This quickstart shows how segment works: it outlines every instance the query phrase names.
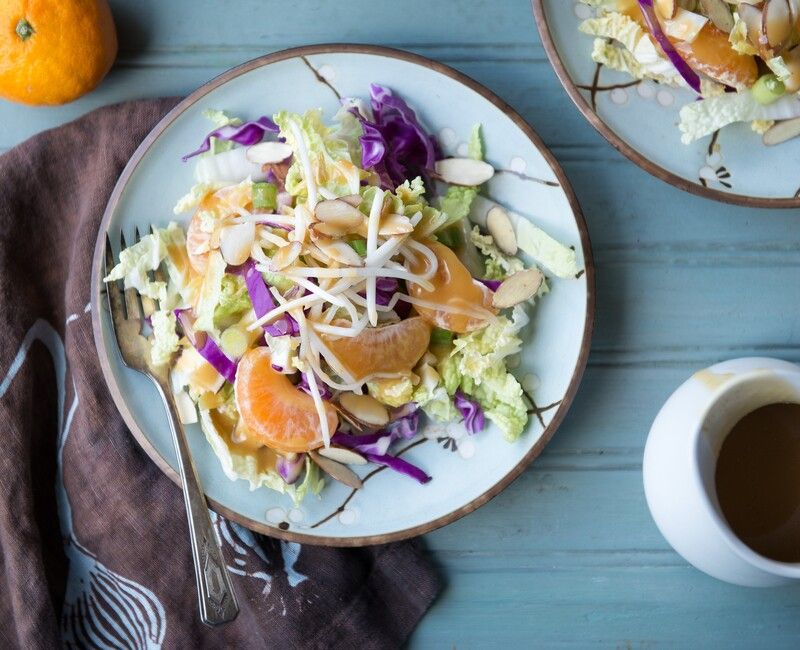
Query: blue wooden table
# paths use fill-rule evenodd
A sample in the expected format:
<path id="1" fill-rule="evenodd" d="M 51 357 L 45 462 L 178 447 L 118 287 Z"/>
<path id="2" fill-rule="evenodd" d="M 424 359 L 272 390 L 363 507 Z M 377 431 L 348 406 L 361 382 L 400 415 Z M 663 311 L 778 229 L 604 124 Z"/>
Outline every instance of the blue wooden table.
<path id="1" fill-rule="evenodd" d="M 468 518 L 427 536 L 428 549 L 446 577 L 447 589 L 411 639 L 414 648 L 556 647 L 800 647 L 800 587 L 755 591 L 722 584 L 692 569 L 666 545 L 648 514 L 642 487 L 641 457 L 650 422 L 669 393 L 697 368 L 731 357 L 763 354 L 800 362 L 800 210 L 775 212 L 732 207 L 689 196 L 647 175 L 614 151 L 581 118 L 556 80 L 542 49 L 528 0 L 375 0 L 367 1 L 183 0 L 111 0 L 122 44 L 115 68 L 97 91 L 67 107 L 32 109 L 0 102 L 0 149 L 6 149 L 41 130 L 69 120 L 97 106 L 132 98 L 184 94 L 226 69 L 261 54 L 291 46 L 330 41 L 375 43 L 408 49 L 449 64 L 480 81 L 513 105 L 535 128 L 558 157 L 575 188 L 589 225 L 597 264 L 597 320 L 593 349 L 584 381 L 573 408 L 545 453 L 503 494 Z"/>

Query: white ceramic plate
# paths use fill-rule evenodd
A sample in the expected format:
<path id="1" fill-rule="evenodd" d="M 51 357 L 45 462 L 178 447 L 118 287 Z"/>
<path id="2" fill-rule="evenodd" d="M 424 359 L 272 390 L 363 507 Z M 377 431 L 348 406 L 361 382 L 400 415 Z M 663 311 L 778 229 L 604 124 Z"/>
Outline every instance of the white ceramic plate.
<path id="1" fill-rule="evenodd" d="M 748 123 L 734 124 L 689 145 L 681 144 L 678 126 L 680 108 L 696 98 L 692 92 L 646 81 L 638 82 L 630 76 L 598 65 L 591 59 L 594 38 L 578 31 L 578 24 L 592 15 L 593 9 L 578 0 L 532 0 L 537 24 L 545 50 L 562 84 L 583 115 L 614 147 L 646 171 L 676 187 L 711 199 L 749 206 L 790 208 L 800 206 L 800 182 L 792 171 L 800 154 L 800 138 L 772 147 L 764 146 L 760 135 L 752 131 Z"/>
<path id="2" fill-rule="evenodd" d="M 236 521 L 266 534 L 307 543 L 353 545 L 381 543 L 425 532 L 450 522 L 480 506 L 507 486 L 539 452 L 561 421 L 575 393 L 586 362 L 593 318 L 593 270 L 586 227 L 566 177 L 533 131 L 510 107 L 473 81 L 441 64 L 403 52 L 368 46 L 324 45 L 294 49 L 260 58 L 233 69 L 194 92 L 167 115 L 141 145 L 125 169 L 113 193 L 100 230 L 93 266 L 92 300 L 96 344 L 111 393 L 130 430 L 153 460 L 176 482 L 176 459 L 164 414 L 152 405 L 159 403 L 149 380 L 122 365 L 101 294 L 100 264 L 106 233 L 117 243 L 121 229 L 130 238 L 137 226 L 146 232 L 153 220 L 160 226 L 171 220 L 173 203 L 192 185 L 192 164 L 181 164 L 181 154 L 194 150 L 210 126 L 201 113 L 208 108 L 223 109 L 248 120 L 283 109 L 300 112 L 320 105 L 329 117 L 338 107 L 338 96 L 367 96 L 370 82 L 385 84 L 406 99 L 433 133 L 437 134 L 446 153 L 456 153 L 475 122 L 483 125 L 488 160 L 498 169 L 513 170 L 497 174 L 487 187 L 490 196 L 532 220 L 559 240 L 574 246 L 587 271 L 576 280 L 553 280 L 550 292 L 535 309 L 520 365 L 515 371 L 521 379 L 539 378 L 534 394 L 540 412 L 531 415 L 529 426 L 519 442 L 508 444 L 493 426 L 473 437 L 464 434 L 462 425 L 428 426 L 404 457 L 424 468 L 434 479 L 425 486 L 390 471 L 375 472 L 358 493 L 330 481 L 319 498 L 309 497 L 297 508 L 288 497 L 263 488 L 251 492 L 246 481 L 229 481 L 198 426 L 188 426 L 191 449 L 212 508 Z M 545 185 L 525 177 L 551 180 L 555 185 Z"/>

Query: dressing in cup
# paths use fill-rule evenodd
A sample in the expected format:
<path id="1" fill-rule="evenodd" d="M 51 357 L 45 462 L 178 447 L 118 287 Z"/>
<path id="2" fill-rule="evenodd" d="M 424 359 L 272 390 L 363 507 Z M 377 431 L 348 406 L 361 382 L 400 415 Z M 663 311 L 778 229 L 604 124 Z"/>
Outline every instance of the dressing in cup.
<path id="1" fill-rule="evenodd" d="M 774 586 L 800 578 L 800 366 L 770 358 L 746 358 L 724 362 L 698 372 L 673 393 L 655 419 L 646 444 L 643 463 L 644 486 L 648 505 L 659 529 L 673 548 L 695 567 L 719 579 L 744 586 Z"/>

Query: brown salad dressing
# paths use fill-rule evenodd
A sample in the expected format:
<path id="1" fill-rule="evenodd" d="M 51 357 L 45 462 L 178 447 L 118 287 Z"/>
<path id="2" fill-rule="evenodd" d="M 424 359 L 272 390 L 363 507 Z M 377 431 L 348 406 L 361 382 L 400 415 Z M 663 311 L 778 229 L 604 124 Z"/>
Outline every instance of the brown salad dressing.
<path id="1" fill-rule="evenodd" d="M 734 533 L 748 546 L 762 556 L 782 562 L 800 562 L 800 404 L 776 403 L 759 408 L 743 417 L 732 429 L 722 444 L 716 466 L 715 479 L 717 496 L 724 515 Z"/>
<path id="2" fill-rule="evenodd" d="M 217 430 L 232 453 L 239 455 L 254 457 L 256 464 L 256 468 L 259 473 L 276 469 L 278 454 L 272 449 L 252 440 L 241 434 L 236 422 L 227 417 L 216 410 L 211 410 L 211 418 Z"/>

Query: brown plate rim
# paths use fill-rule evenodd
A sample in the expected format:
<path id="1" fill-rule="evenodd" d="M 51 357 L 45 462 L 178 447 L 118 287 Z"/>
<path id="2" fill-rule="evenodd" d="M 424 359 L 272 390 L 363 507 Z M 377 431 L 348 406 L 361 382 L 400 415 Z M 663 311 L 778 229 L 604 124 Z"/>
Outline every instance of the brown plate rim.
<path id="1" fill-rule="evenodd" d="M 530 451 L 502 478 L 488 490 L 465 505 L 447 514 L 420 525 L 393 532 L 366 536 L 344 537 L 310 535 L 267 525 L 243 516 L 208 497 L 209 506 L 220 514 L 257 532 L 288 541 L 317 545 L 350 547 L 389 543 L 426 533 L 453 522 L 480 507 L 502 491 L 539 455 L 562 421 L 575 396 L 587 363 L 593 329 L 595 305 L 594 264 L 587 226 L 575 194 L 563 170 L 541 139 L 516 111 L 492 92 L 469 77 L 441 63 L 413 53 L 381 46 L 343 43 L 330 43 L 291 48 L 256 58 L 233 68 L 204 84 L 180 102 L 156 125 L 139 146 L 121 174 L 111 195 L 100 225 L 93 259 L 91 292 L 92 322 L 95 344 L 106 384 L 117 407 L 131 433 L 150 459 L 176 484 L 181 485 L 178 475 L 152 445 L 138 426 L 117 385 L 106 353 L 100 318 L 100 270 L 108 226 L 124 189 L 142 158 L 162 132 L 184 111 L 207 93 L 234 78 L 254 69 L 287 59 L 319 54 L 342 53 L 368 54 L 397 59 L 430 68 L 461 83 L 479 94 L 506 114 L 537 148 L 549 164 L 569 201 L 579 231 L 584 254 L 587 298 L 583 340 L 574 371 L 566 392 L 551 421 Z"/>
<path id="2" fill-rule="evenodd" d="M 727 192 L 703 186 L 680 176 L 649 160 L 613 131 L 597 113 L 585 99 L 568 73 L 559 55 L 548 25 L 543 0 L 531 0 L 536 24 L 547 56 L 559 80 L 570 98 L 587 121 L 618 151 L 647 172 L 668 184 L 695 195 L 725 203 L 749 207 L 787 209 L 800 207 L 800 196 L 779 198 L 757 197 Z"/>

